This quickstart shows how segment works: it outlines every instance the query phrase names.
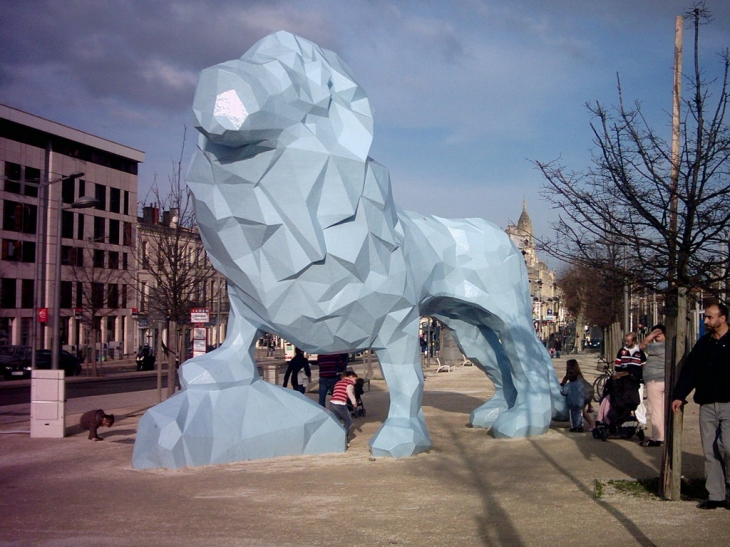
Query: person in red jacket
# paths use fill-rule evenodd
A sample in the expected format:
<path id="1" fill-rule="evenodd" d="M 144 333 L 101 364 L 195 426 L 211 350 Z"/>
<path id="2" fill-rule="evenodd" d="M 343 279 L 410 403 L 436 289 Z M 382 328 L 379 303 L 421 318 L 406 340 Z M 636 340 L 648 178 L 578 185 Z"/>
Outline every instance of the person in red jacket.
<path id="1" fill-rule="evenodd" d="M 96 410 L 91 410 L 83 414 L 80 419 L 80 426 L 84 429 L 89 429 L 89 434 L 88 439 L 94 441 L 103 441 L 103 439 L 98 436 L 97 429 L 102 426 L 109 427 L 113 425 L 115 419 L 113 414 L 106 414 L 101 408 Z"/>
<path id="2" fill-rule="evenodd" d="M 332 396 L 329 402 L 329 408 L 342 422 L 347 434 L 347 438 L 349 441 L 349 436 L 352 425 L 352 419 L 347 404 L 348 398 L 354 406 L 358 406 L 354 390 L 355 383 L 358 377 L 356 373 L 350 370 L 346 372 L 344 377 L 335 384 Z"/>

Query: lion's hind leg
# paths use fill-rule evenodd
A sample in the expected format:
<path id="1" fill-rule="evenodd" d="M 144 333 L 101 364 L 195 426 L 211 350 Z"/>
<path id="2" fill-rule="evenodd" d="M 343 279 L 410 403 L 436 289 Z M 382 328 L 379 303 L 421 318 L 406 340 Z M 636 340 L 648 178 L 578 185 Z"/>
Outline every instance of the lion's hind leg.
<path id="1" fill-rule="evenodd" d="M 511 438 L 545 434 L 549 428 L 552 416 L 561 403 L 554 401 L 553 385 L 557 382 L 550 358 L 544 347 L 537 338 L 529 321 L 508 326 L 499 335 L 510 365 L 511 375 L 517 394 L 514 405 L 500 415 L 493 423 L 492 430 L 495 436 Z"/>
<path id="2" fill-rule="evenodd" d="M 509 362 L 497 334 L 490 328 L 485 325 L 477 326 L 459 319 L 441 317 L 437 315 L 435 317 L 444 323 L 452 330 L 452 334 L 463 353 L 481 370 L 487 375 L 494 385 L 495 391 L 494 395 L 482 405 L 471 412 L 470 422 L 473 427 L 490 428 L 501 413 L 513 406 L 517 395 L 509 368 Z"/>

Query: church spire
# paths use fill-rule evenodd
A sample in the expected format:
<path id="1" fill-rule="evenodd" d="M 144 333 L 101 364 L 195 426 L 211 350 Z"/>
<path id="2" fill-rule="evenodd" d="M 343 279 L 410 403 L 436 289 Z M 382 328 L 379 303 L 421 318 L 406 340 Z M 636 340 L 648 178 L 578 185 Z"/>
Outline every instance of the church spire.
<path id="1" fill-rule="evenodd" d="M 526 199 L 523 199 L 523 210 L 519 218 L 517 226 L 520 231 L 527 237 L 531 240 L 533 236 L 533 231 L 531 219 L 527 211 Z"/>

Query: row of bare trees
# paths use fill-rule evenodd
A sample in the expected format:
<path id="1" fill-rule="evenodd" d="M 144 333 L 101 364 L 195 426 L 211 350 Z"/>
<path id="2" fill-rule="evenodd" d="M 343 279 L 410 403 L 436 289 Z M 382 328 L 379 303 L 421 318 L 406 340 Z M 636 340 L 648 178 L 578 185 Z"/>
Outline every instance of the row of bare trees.
<path id="1" fill-rule="evenodd" d="M 720 53 L 721 68 L 717 77 L 709 78 L 701 65 L 700 28 L 712 19 L 703 2 L 697 2 L 686 15 L 693 33 L 691 72 L 682 74 L 684 16 L 678 17 L 675 50 L 674 109 L 671 116 L 671 136 L 651 127 L 639 102 L 626 102 L 618 79 L 618 105 L 609 108 L 597 102 L 588 104 L 595 151 L 590 168 L 575 172 L 556 162 L 534 162 L 545 178 L 543 198 L 560 211 L 553 239 L 544 242 L 543 250 L 571 265 L 561 284 L 570 310 L 587 322 L 603 325 L 619 319 L 622 286 L 642 287 L 662 296 L 668 332 L 667 386 L 670 391 L 686 351 L 689 294 L 700 294 L 725 299 L 728 281 L 728 237 L 730 233 L 730 131 L 727 118 L 730 55 L 727 49 Z M 662 473 L 663 496 L 679 500 L 681 420 L 673 421 L 670 411 Z M 690 90 L 686 99 L 681 98 L 682 82 Z"/>
<path id="2" fill-rule="evenodd" d="M 192 196 L 183 179 L 183 163 L 185 140 L 184 134 L 179 159 L 172 164 L 172 173 L 164 186 L 155 179 L 147 197 L 162 214 L 151 219 L 144 219 L 138 224 L 137 241 L 128 241 L 129 255 L 127 263 L 121 264 L 117 253 L 104 252 L 104 242 L 96 242 L 95 249 L 88 249 L 81 261 L 69 256 L 68 261 L 73 267 L 73 275 L 77 288 L 77 303 L 81 304 L 82 313 L 78 318 L 91 332 L 92 350 L 87 356 L 91 370 L 96 376 L 100 356 L 96 354 L 101 341 L 101 332 L 106 317 L 116 312 L 119 307 L 129 307 L 125 302 L 138 301 L 141 312 L 162 322 L 167 333 L 167 343 L 162 347 L 168 358 L 168 395 L 174 391 L 176 367 L 172 365 L 183 361 L 187 356 L 182 344 L 182 326 L 190 323 L 190 313 L 193 308 L 205 307 L 221 298 L 226 289 L 218 273 L 213 269 L 203 248 L 197 230 Z"/>
<path id="3" fill-rule="evenodd" d="M 197 228 L 192 194 L 184 181 L 183 164 L 186 137 L 184 132 L 180 156 L 172 165 L 172 171 L 166 186 L 161 186 L 155 178 L 149 195 L 159 210 L 168 213 L 162 221 L 151 225 L 147 224 L 139 235 L 146 244 L 143 249 L 144 256 L 138 256 L 139 264 L 151 281 L 149 293 L 141 295 L 151 316 L 164 318 L 167 334 L 167 344 L 164 349 L 168 356 L 168 397 L 175 390 L 177 367 L 171 365 L 174 360 L 179 366 L 187 357 L 187 349 L 182 346 L 183 325 L 190 323 L 191 309 L 205 307 L 211 302 L 219 301 L 225 294 L 225 288 L 220 275 L 214 270 L 202 245 Z"/>

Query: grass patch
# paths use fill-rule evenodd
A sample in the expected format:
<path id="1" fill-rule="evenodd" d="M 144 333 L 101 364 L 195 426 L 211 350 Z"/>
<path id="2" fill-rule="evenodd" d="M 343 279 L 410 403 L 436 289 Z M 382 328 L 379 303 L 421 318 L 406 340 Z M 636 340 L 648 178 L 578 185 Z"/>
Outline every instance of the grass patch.
<path id="1" fill-rule="evenodd" d="M 632 497 L 648 499 L 661 499 L 659 495 L 659 477 L 648 479 L 623 480 L 613 479 L 605 480 L 595 479 L 594 484 L 594 498 L 599 499 L 611 494 L 616 494 L 627 495 Z M 683 477 L 681 482 L 680 495 L 683 500 L 695 500 L 704 499 L 708 496 L 704 486 L 704 479 L 688 478 Z"/>

